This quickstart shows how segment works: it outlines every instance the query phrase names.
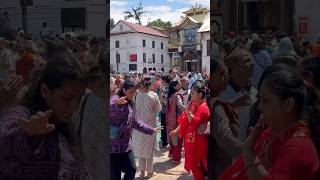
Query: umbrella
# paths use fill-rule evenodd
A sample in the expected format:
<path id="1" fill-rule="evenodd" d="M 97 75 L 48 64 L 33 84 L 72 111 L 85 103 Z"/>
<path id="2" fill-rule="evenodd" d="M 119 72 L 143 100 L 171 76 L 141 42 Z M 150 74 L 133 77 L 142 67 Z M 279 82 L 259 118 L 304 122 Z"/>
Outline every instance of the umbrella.
<path id="1" fill-rule="evenodd" d="M 150 74 L 154 74 L 157 73 L 153 70 L 150 70 L 149 73 Z"/>
<path id="2" fill-rule="evenodd" d="M 64 38 L 69 35 L 70 36 L 73 38 L 77 37 L 78 35 L 76 33 L 72 32 L 67 32 L 60 35 L 61 38 Z"/>

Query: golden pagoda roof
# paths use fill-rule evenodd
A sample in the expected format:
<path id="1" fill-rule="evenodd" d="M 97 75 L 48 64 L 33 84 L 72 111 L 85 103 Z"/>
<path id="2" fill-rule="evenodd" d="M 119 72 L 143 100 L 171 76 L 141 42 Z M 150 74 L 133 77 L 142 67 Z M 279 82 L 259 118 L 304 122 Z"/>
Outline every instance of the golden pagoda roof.
<path id="1" fill-rule="evenodd" d="M 191 16 L 201 14 L 206 14 L 210 11 L 206 8 L 198 7 L 192 7 L 192 8 L 182 13 L 186 14 L 186 16 Z"/>
<path id="2" fill-rule="evenodd" d="M 207 8 L 203 8 L 199 6 L 195 5 L 197 6 L 194 6 L 190 9 L 182 13 L 186 14 L 185 15 L 185 17 L 184 17 L 177 22 L 173 24 L 173 25 L 170 29 L 171 31 L 175 31 L 177 28 L 181 28 L 181 26 L 182 26 L 189 21 L 190 21 L 197 24 L 201 26 L 204 22 L 209 16 L 208 14 L 209 10 Z"/>

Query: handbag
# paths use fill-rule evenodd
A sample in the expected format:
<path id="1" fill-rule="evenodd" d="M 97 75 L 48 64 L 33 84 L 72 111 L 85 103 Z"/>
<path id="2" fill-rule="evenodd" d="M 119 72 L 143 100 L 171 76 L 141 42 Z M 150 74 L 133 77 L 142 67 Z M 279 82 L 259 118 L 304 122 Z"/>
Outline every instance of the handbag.
<path id="1" fill-rule="evenodd" d="M 169 138 L 171 138 L 171 141 L 174 146 L 177 146 L 178 145 L 178 141 L 179 137 L 178 139 L 178 134 L 174 135 L 173 135 Z"/>
<path id="2" fill-rule="evenodd" d="M 203 123 L 197 128 L 197 133 L 201 135 L 209 135 L 210 133 L 210 121 Z"/>
<path id="3" fill-rule="evenodd" d="M 84 116 L 84 114 L 86 103 L 90 95 L 91 94 L 86 94 L 83 99 L 82 103 L 81 103 L 80 118 L 79 126 L 77 132 L 78 137 L 81 137 L 82 124 Z"/>

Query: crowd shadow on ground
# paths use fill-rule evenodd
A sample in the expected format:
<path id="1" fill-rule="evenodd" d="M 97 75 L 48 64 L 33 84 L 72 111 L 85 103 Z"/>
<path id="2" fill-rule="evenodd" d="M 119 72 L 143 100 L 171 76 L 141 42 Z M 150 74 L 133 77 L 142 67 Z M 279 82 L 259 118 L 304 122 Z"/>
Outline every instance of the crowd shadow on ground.
<path id="1" fill-rule="evenodd" d="M 168 147 L 160 148 L 159 147 L 159 151 L 157 148 L 154 152 L 154 157 L 159 157 L 157 158 L 163 157 L 167 154 L 169 150 L 169 145 Z M 182 150 L 181 157 L 184 158 L 184 148 L 182 148 Z"/>
<path id="2" fill-rule="evenodd" d="M 194 177 L 191 175 L 187 173 L 182 173 L 180 177 L 177 178 L 177 180 L 194 180 Z"/>
<path id="3" fill-rule="evenodd" d="M 178 176 L 180 177 L 163 177 L 155 176 L 150 179 L 152 180 L 194 180 L 194 177 L 191 175 L 187 173 L 183 173 Z M 147 180 L 148 178 L 137 177 L 137 178 L 134 179 L 136 180 Z"/>
<path id="4" fill-rule="evenodd" d="M 155 174 L 152 178 L 149 178 L 151 180 L 164 180 L 162 179 L 169 180 L 194 180 L 193 176 L 185 171 L 184 166 L 184 151 L 182 148 L 182 155 L 181 164 L 173 164 L 169 158 L 168 155 L 169 149 L 169 145 L 168 147 L 160 148 L 156 148 L 154 151 L 154 161 L 153 167 Z M 140 170 L 138 166 L 135 180 L 144 180 L 148 179 L 148 178 L 144 178 L 138 177 L 140 174 Z M 157 140 L 157 143 L 159 143 L 161 141 Z M 158 136 L 157 139 L 161 139 Z"/>
<path id="5" fill-rule="evenodd" d="M 180 172 L 174 173 L 172 173 L 173 171 L 168 172 L 168 171 L 173 169 L 180 165 L 181 164 L 172 164 L 170 160 L 169 160 L 162 162 L 158 162 L 154 163 L 154 168 L 155 172 L 167 175 L 176 175 L 178 173 Z"/>
<path id="6" fill-rule="evenodd" d="M 161 148 L 158 150 L 159 149 L 155 149 L 154 153 L 154 157 L 163 157 L 168 150 L 167 146 L 166 148 Z"/>

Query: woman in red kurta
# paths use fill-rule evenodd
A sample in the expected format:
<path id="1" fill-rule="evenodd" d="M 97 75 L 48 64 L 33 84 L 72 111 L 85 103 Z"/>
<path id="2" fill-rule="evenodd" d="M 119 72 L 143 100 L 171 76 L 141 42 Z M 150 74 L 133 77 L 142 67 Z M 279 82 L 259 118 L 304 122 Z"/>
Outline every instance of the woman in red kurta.
<path id="1" fill-rule="evenodd" d="M 206 91 L 204 85 L 197 83 L 192 87 L 191 94 L 191 102 L 189 105 L 187 112 L 183 112 L 178 119 L 179 127 L 173 131 L 170 135 L 175 135 L 173 134 L 179 133 L 179 137 L 184 138 L 185 162 L 185 168 L 189 173 L 190 171 L 193 173 L 195 180 L 204 180 L 203 170 L 207 171 L 207 152 L 208 148 L 206 135 L 198 133 L 198 129 L 200 125 L 209 122 L 210 112 L 207 104 L 205 98 Z"/>
<path id="2" fill-rule="evenodd" d="M 306 124 L 301 120 L 306 92 L 303 81 L 294 69 L 290 69 L 284 65 L 278 64 L 267 68 L 262 77 L 259 89 L 259 109 L 261 112 L 261 119 L 250 135 L 243 144 L 243 155 L 235 161 L 235 163 L 225 170 L 220 177 L 221 180 L 316 180 L 319 169 L 319 159 L 314 145 L 310 137 L 310 133 Z M 268 129 L 265 128 L 268 125 Z"/>

